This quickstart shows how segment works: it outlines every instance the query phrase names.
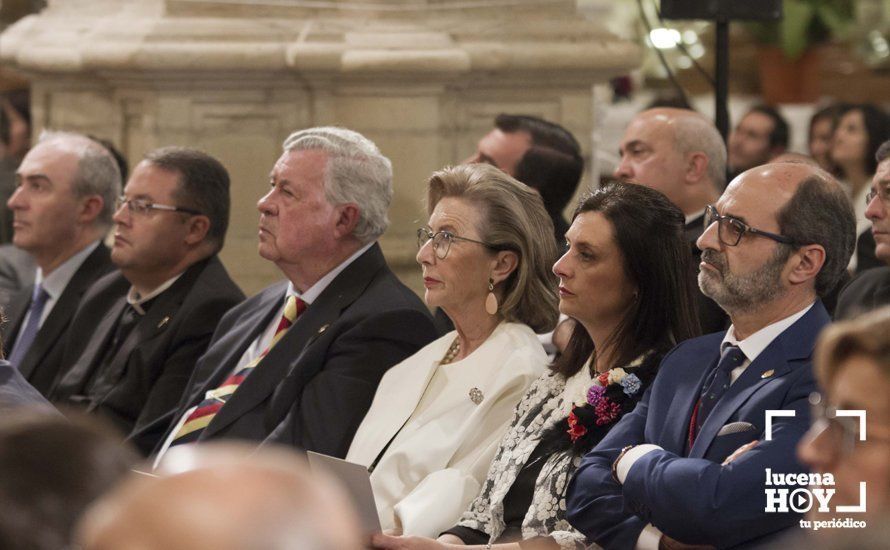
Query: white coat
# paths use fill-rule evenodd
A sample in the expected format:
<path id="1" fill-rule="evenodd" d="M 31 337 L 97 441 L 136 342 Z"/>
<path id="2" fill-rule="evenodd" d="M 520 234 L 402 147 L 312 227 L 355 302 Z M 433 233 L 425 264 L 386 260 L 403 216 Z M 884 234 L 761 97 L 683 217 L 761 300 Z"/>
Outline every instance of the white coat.
<path id="1" fill-rule="evenodd" d="M 346 459 L 367 466 L 371 465 L 388 443 L 392 441 L 370 476 L 382 529 L 400 529 L 405 534 L 433 537 L 452 526 L 479 491 L 497 447 L 512 417 L 513 410 L 532 382 L 543 373 L 548 358 L 534 332 L 525 324 L 501 323 L 484 343 L 466 358 L 446 365 L 438 365 L 457 334 L 452 332 L 431 343 L 387 372 L 381 381 L 370 409 L 356 433 Z M 438 393 L 419 415 L 414 413 L 437 367 L 446 380 L 445 390 Z M 477 405 L 469 395 L 475 387 L 483 397 Z"/>

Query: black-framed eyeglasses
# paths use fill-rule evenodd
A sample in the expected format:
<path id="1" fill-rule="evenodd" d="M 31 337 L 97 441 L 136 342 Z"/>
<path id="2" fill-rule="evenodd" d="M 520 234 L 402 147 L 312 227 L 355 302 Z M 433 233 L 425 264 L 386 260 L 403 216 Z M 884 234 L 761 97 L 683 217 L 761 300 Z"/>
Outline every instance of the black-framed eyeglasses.
<path id="1" fill-rule="evenodd" d="M 482 245 L 493 250 L 497 250 L 497 247 L 489 243 L 464 237 L 457 236 L 448 231 L 444 231 L 433 232 L 425 228 L 419 228 L 417 231 L 417 239 L 418 249 L 422 248 L 427 242 L 432 241 L 432 246 L 435 254 L 438 259 L 443 260 L 446 258 L 452 244 L 455 240 L 471 242 Z"/>
<path id="2" fill-rule="evenodd" d="M 757 229 L 750 226 L 738 219 L 731 216 L 726 216 L 719 214 L 713 205 L 708 205 L 705 210 L 704 223 L 704 227 L 706 231 L 713 223 L 718 222 L 718 237 L 721 243 L 727 246 L 737 246 L 746 233 L 762 236 L 787 245 L 795 245 L 795 243 L 791 238 L 781 235 Z"/>
<path id="3" fill-rule="evenodd" d="M 883 183 L 875 186 L 869 191 L 865 198 L 866 206 L 870 204 L 875 197 L 879 197 L 882 202 L 886 205 L 890 205 L 890 184 Z"/>
<path id="4" fill-rule="evenodd" d="M 197 210 L 188 208 L 167 205 L 154 203 L 145 199 L 134 198 L 129 200 L 126 196 L 121 196 L 116 199 L 115 210 L 119 210 L 121 206 L 126 205 L 129 212 L 144 215 L 152 210 L 156 210 L 185 213 L 193 215 L 202 215 L 203 213 Z"/>

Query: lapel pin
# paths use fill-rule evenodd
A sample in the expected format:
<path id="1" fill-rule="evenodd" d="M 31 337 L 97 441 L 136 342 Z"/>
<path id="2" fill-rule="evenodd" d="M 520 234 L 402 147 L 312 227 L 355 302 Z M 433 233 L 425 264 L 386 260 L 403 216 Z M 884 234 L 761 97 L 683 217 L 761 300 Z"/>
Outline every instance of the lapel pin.
<path id="1" fill-rule="evenodd" d="M 158 330 L 159 329 L 163 327 L 169 322 L 170 318 L 169 316 L 166 316 L 162 319 L 161 319 L 157 326 Z"/>
<path id="2" fill-rule="evenodd" d="M 761 376 L 762 379 L 765 379 L 771 377 L 775 374 L 775 371 L 772 369 L 765 371 Z"/>
<path id="3" fill-rule="evenodd" d="M 319 329 L 317 334 L 321 334 L 326 331 L 326 330 L 329 326 L 329 324 L 322 325 Z"/>
<path id="4" fill-rule="evenodd" d="M 469 395 L 470 399 L 474 404 L 479 405 L 483 401 L 484 397 L 482 391 L 476 387 L 470 388 Z"/>

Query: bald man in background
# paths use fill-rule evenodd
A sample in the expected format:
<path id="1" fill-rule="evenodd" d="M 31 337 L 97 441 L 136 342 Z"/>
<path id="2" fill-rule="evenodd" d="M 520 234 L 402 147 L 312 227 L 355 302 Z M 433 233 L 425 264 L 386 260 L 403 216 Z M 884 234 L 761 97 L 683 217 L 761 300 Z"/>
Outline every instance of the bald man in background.
<path id="1" fill-rule="evenodd" d="M 698 274 L 701 252 L 695 244 L 703 230 L 705 207 L 716 202 L 726 184 L 726 151 L 723 140 L 713 123 L 701 114 L 691 110 L 672 108 L 653 108 L 639 113 L 626 128 L 620 147 L 620 162 L 613 173 L 615 177 L 650 187 L 661 192 L 684 213 L 686 220 L 685 232 L 693 255 L 691 268 L 692 274 Z M 698 292 L 696 296 L 696 309 L 703 333 L 715 332 L 726 328 L 727 316 L 714 301 Z"/>

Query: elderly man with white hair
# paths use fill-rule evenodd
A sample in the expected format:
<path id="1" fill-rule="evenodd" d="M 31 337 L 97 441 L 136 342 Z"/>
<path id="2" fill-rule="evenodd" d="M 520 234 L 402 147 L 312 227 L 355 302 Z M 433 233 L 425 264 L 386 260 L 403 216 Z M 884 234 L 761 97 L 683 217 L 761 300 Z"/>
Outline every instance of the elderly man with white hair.
<path id="1" fill-rule="evenodd" d="M 171 446 L 202 440 L 237 439 L 257 441 L 271 440 L 343 458 L 384 372 L 434 339 L 436 333 L 429 312 L 414 293 L 398 281 L 385 262 L 377 240 L 388 226 L 387 211 L 392 195 L 391 163 L 372 142 L 354 131 L 324 126 L 295 132 L 284 141 L 284 152 L 271 170 L 269 191 L 259 200 L 259 255 L 277 266 L 286 277 L 228 312 L 220 321 L 207 352 L 199 360 L 172 424 L 156 451 L 161 456 Z"/>

